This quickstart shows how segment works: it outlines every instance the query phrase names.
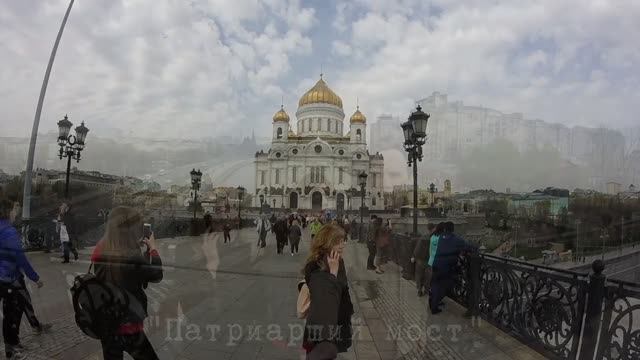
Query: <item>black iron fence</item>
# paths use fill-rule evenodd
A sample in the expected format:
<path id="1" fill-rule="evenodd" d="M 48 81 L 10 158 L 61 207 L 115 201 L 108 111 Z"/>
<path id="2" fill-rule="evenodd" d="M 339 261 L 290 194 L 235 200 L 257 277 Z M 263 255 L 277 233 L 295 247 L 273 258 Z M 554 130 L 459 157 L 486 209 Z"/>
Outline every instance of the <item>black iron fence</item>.
<path id="1" fill-rule="evenodd" d="M 591 274 L 570 271 L 484 254 L 474 253 L 460 258 L 459 269 L 454 287 L 449 296 L 455 301 L 467 308 L 467 315 L 479 316 L 548 358 L 553 359 L 571 359 L 584 360 L 605 359 L 609 360 L 640 359 L 640 284 L 608 279 L 603 273 L 605 264 L 599 260 L 593 262 Z M 409 260 L 417 239 L 406 235 L 393 234 L 391 245 L 392 259 L 406 270 L 411 268 Z"/>

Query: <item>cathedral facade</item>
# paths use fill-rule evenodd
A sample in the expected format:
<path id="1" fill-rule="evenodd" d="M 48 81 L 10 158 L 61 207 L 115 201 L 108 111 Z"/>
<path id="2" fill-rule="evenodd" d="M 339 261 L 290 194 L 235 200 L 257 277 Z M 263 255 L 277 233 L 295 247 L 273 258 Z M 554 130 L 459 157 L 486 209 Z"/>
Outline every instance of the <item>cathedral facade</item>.
<path id="1" fill-rule="evenodd" d="M 384 160 L 381 154 L 369 154 L 366 140 L 367 123 L 366 118 L 358 108 L 349 119 L 349 125 L 345 127 L 345 116 L 341 98 L 331 90 L 321 76 L 317 83 L 300 98 L 294 123 L 283 107 L 272 118 L 273 130 L 271 148 L 255 154 L 255 206 L 268 205 L 275 208 L 299 209 L 319 211 L 327 209 L 340 210 L 360 209 L 361 193 L 358 183 L 358 175 L 363 172 L 368 175 L 364 203 L 371 209 L 384 209 Z"/>

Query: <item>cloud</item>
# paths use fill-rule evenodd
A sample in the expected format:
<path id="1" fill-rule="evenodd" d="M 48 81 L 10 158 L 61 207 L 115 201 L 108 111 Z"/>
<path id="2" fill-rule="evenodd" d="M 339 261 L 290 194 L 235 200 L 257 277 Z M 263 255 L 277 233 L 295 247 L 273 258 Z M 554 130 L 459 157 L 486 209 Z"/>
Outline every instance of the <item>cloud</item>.
<path id="1" fill-rule="evenodd" d="M 614 3 L 597 1 L 533 2 L 479 1 L 435 1 L 425 7 L 424 2 L 405 2 L 359 1 L 346 40 L 341 40 L 340 46 L 355 48 L 352 56 L 343 61 L 351 66 L 342 67 L 336 85 L 347 100 L 359 95 L 361 108 L 370 114 L 389 113 L 407 114 L 413 100 L 437 91 L 449 92 L 450 98 L 464 100 L 469 104 L 489 106 L 508 112 L 524 112 L 528 117 L 569 124 L 620 126 L 633 124 L 638 110 L 637 84 L 640 76 L 638 48 L 630 37 L 617 35 L 639 33 L 640 4 L 631 0 Z M 355 59 L 368 59 L 365 67 Z"/>
<path id="2" fill-rule="evenodd" d="M 264 96 L 280 96 L 279 83 L 291 69 L 290 58 L 310 54 L 312 42 L 307 33 L 315 22 L 315 9 L 301 6 L 299 1 L 216 0 L 202 1 L 135 1 L 75 2 L 55 62 L 43 110 L 41 127 L 44 131 L 55 127 L 55 121 L 67 112 L 73 121 L 86 120 L 89 127 L 94 123 L 106 124 L 148 137 L 205 137 L 238 133 L 254 127 L 249 120 L 266 115 L 250 109 L 264 109 Z M 67 0 L 52 0 L 47 2 L 29 1 L 23 5 L 4 1 L 0 7 L 0 55 L 3 59 L 0 107 L 6 110 L 2 122 L 3 133 L 25 135 L 30 125 L 43 73 L 54 37 L 67 4 Z"/>
<path id="3" fill-rule="evenodd" d="M 347 115 L 353 112 L 356 97 L 369 120 L 384 112 L 405 116 L 415 100 L 436 91 L 450 93 L 448 97 L 509 112 L 522 112 L 528 117 L 569 124 L 621 126 L 635 124 L 640 100 L 640 49 L 630 34 L 640 33 L 640 2 L 629 0 L 611 2 L 578 0 L 525 2 L 482 0 L 433 0 L 304 2 L 297 0 L 118 0 L 110 1 L 76 1 L 56 58 L 42 115 L 42 131 L 55 128 L 55 122 L 67 112 L 75 123 L 85 119 L 90 129 L 93 122 L 149 137 L 175 137 L 192 138 L 247 134 L 255 127 L 257 135 L 270 133 L 271 118 L 283 96 L 290 115 L 294 115 L 297 98 L 314 83 L 321 63 L 330 86 L 343 98 Z M 25 136 L 29 133 L 44 69 L 68 0 L 0 1 L 0 108 L 4 109 L 0 124 L 3 134 Z"/>

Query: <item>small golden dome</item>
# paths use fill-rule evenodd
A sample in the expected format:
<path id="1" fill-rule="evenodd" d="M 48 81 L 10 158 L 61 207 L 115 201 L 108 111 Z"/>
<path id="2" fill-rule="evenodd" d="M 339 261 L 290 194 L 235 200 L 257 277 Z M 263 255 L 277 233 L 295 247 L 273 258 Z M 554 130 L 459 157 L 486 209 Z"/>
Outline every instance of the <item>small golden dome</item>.
<path id="1" fill-rule="evenodd" d="M 350 120 L 351 123 L 366 123 L 366 118 L 360 111 L 358 105 L 357 109 L 351 117 Z"/>
<path id="2" fill-rule="evenodd" d="M 281 105 L 281 108 L 278 112 L 277 111 L 273 117 L 273 121 L 276 122 L 289 122 L 290 118 L 288 114 L 284 111 L 283 106 L 284 105 Z"/>
<path id="3" fill-rule="evenodd" d="M 288 133 L 288 137 L 294 137 L 297 135 L 292 131 L 294 130 L 289 129 Z"/>
<path id="4" fill-rule="evenodd" d="M 299 106 L 317 103 L 321 103 L 330 104 L 338 107 L 342 109 L 342 102 L 341 98 L 330 89 L 321 77 L 316 84 L 301 97 L 299 101 Z"/>

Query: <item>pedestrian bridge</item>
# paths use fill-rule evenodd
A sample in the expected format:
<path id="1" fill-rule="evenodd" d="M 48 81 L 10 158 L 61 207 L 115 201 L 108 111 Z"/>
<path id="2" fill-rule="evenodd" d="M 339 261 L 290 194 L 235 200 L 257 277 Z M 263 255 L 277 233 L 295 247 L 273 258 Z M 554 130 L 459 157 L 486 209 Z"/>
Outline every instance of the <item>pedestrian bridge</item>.
<path id="1" fill-rule="evenodd" d="M 414 282 L 403 278 L 400 267 L 393 263 L 385 264 L 385 273 L 380 275 L 366 270 L 367 248 L 351 240 L 346 247 L 345 260 L 355 312 L 353 318 L 354 342 L 348 353 L 340 355 L 339 359 L 438 359 L 609 359 L 637 359 L 634 319 L 638 297 L 636 288 L 631 284 L 607 280 L 600 271 L 590 275 L 558 270 L 487 256 L 468 258 L 451 299 L 446 299 L 443 313 L 430 315 L 425 297 L 418 297 Z M 309 234 L 305 231 L 299 255 L 277 255 L 273 235 L 269 236 L 264 254 L 256 248 L 257 234 L 252 228 L 232 232 L 232 242 L 224 245 L 222 235 L 168 238 L 159 240 L 161 255 L 165 264 L 164 281 L 148 287 L 149 315 L 145 328 L 161 359 L 303 359 L 300 330 L 304 323 L 295 316 L 298 280 L 309 246 Z M 90 250 L 86 249 L 77 263 L 61 264 L 59 257 L 35 252 L 28 255 L 47 284 L 42 290 L 31 289 L 35 308 L 40 320 L 54 325 L 51 333 L 39 336 L 23 331 L 22 341 L 28 349 L 30 359 L 101 359 L 100 343 L 83 335 L 75 324 L 68 294 L 69 283 L 75 274 L 86 272 Z"/>

